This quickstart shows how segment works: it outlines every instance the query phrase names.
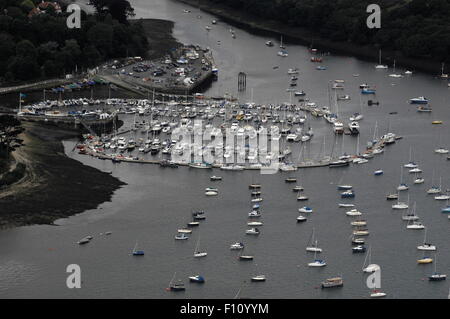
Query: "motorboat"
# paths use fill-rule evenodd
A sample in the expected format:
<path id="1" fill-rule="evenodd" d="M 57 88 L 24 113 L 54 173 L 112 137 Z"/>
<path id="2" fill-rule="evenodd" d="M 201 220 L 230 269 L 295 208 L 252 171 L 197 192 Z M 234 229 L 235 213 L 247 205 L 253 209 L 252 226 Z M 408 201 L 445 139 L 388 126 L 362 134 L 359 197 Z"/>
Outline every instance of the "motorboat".
<path id="1" fill-rule="evenodd" d="M 353 226 L 357 227 L 361 226 L 365 226 L 367 225 L 367 221 L 363 220 L 356 220 L 354 221 L 353 221 L 350 223 L 352 227 Z"/>
<path id="2" fill-rule="evenodd" d="M 352 239 L 351 244 L 354 245 L 358 246 L 359 245 L 363 245 L 365 244 L 365 240 L 364 238 L 352 237 Z"/>
<path id="3" fill-rule="evenodd" d="M 349 131 L 350 129 L 351 134 L 359 134 L 360 125 L 359 124 L 357 121 L 352 121 L 354 122 L 350 122 L 348 126 L 349 126 Z"/>
<path id="4" fill-rule="evenodd" d="M 240 250 L 244 249 L 244 244 L 239 242 L 238 242 L 236 243 L 235 243 L 231 245 L 230 246 L 230 250 Z"/>
<path id="5" fill-rule="evenodd" d="M 331 278 L 327 279 L 321 283 L 321 287 L 324 288 L 329 288 L 342 287 L 343 285 L 343 281 L 342 277 L 334 277 L 336 278 Z"/>
<path id="6" fill-rule="evenodd" d="M 428 264 L 433 263 L 433 259 L 430 257 L 424 257 L 418 260 L 417 261 L 418 264 Z"/>
<path id="7" fill-rule="evenodd" d="M 388 194 L 386 197 L 387 200 L 397 200 L 399 197 L 398 193 L 394 193 L 392 194 Z"/>
<path id="8" fill-rule="evenodd" d="M 190 282 L 199 283 L 205 283 L 205 278 L 199 275 L 194 275 L 196 276 L 190 276 L 189 278 Z"/>
<path id="9" fill-rule="evenodd" d="M 366 252 L 366 247 L 362 245 L 357 246 L 352 248 L 352 253 L 362 253 Z"/>
<path id="10" fill-rule="evenodd" d="M 251 221 L 246 224 L 249 226 L 263 226 L 263 222 L 257 221 Z"/>
<path id="11" fill-rule="evenodd" d="M 350 208 L 355 207 L 355 204 L 348 204 L 344 203 L 340 203 L 339 202 L 338 207 L 343 208 Z"/>
<path id="12" fill-rule="evenodd" d="M 353 217 L 354 216 L 361 216 L 362 214 L 361 212 L 356 209 L 352 209 L 352 210 L 346 212 L 346 215 L 349 216 Z"/>
<path id="13" fill-rule="evenodd" d="M 355 236 L 368 236 L 370 234 L 368 230 L 366 229 L 356 229 L 358 230 L 354 230 L 352 234 Z"/>
<path id="14" fill-rule="evenodd" d="M 257 210 L 253 210 L 248 214 L 249 218 L 257 218 L 261 217 L 261 213 Z"/>
<path id="15" fill-rule="evenodd" d="M 256 228 L 252 228 L 245 231 L 247 232 L 244 232 L 248 235 L 259 235 L 260 233 L 259 229 Z"/>
<path id="16" fill-rule="evenodd" d="M 313 211 L 313 209 L 309 207 L 305 206 L 306 207 L 299 208 L 298 212 L 299 211 L 301 213 L 312 213 Z"/>
<path id="17" fill-rule="evenodd" d="M 443 274 L 435 273 L 433 274 L 428 277 L 429 279 L 429 281 L 441 281 L 446 280 L 447 276 L 448 275 Z"/>
<path id="18" fill-rule="evenodd" d="M 428 104 L 429 102 L 429 100 L 423 96 L 421 96 L 419 97 L 410 99 L 410 103 L 413 104 Z"/>
<path id="19" fill-rule="evenodd" d="M 178 229 L 178 233 L 183 234 L 191 234 L 192 232 L 192 230 L 187 228 L 180 228 L 182 229 Z"/>
<path id="20" fill-rule="evenodd" d="M 349 190 L 341 193 L 341 198 L 354 198 L 355 196 L 355 194 L 353 190 Z"/>

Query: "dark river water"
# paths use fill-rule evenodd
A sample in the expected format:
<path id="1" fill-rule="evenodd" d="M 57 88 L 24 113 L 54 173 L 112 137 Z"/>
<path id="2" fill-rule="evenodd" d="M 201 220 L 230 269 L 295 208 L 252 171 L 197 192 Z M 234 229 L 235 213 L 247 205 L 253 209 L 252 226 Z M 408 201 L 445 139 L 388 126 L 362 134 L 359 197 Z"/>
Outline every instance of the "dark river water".
<path id="1" fill-rule="evenodd" d="M 410 148 L 414 159 L 419 164 L 426 182 L 421 185 L 413 185 L 413 176 L 405 170 L 404 179 L 410 186 L 410 203 L 417 202 L 417 212 L 427 229 L 427 240 L 438 246 L 438 251 L 425 254 L 437 259 L 437 271 L 450 274 L 450 219 L 440 211 L 445 204 L 426 194 L 434 175 L 436 184 L 442 176 L 442 188 L 450 188 L 449 160 L 433 152 L 438 146 L 450 147 L 449 89 L 446 82 L 432 76 L 419 73 L 399 79 L 387 77 L 392 70 L 375 70 L 374 63 L 364 62 L 350 56 L 325 56 L 326 71 L 317 71 L 306 47 L 287 44 L 288 58 L 277 57 L 279 39 L 254 35 L 220 21 L 208 33 L 205 28 L 214 17 L 190 7 L 191 13 L 182 13 L 187 6 L 168 0 L 131 0 L 138 17 L 160 18 L 176 21 L 174 35 L 179 41 L 211 47 L 219 70 L 219 78 L 206 93 L 210 95 L 222 95 L 227 92 L 237 96 L 237 74 L 241 71 L 247 72 L 247 91 L 239 95 L 240 100 L 267 104 L 289 102 L 290 98 L 286 91 L 289 84 L 288 68 L 299 67 L 299 88 L 306 91 L 311 100 L 321 106 L 328 104 L 327 86 L 330 80 L 345 79 L 345 93 L 352 97 L 351 101 L 340 104 L 339 115 L 346 119 L 355 112 L 360 112 L 359 84 L 366 82 L 376 87 L 379 106 L 367 107 L 367 97 L 363 97 L 360 146 L 372 138 L 376 122 L 380 134 L 392 131 L 404 138 L 365 164 L 341 169 L 317 168 L 273 175 L 261 175 L 257 172 L 231 172 L 188 169 L 163 169 L 153 165 L 119 164 L 98 160 L 72 152 L 75 141 L 64 142 L 68 156 L 101 170 L 107 171 L 128 184 L 114 194 L 112 201 L 101 205 L 96 209 L 57 222 L 58 226 L 32 226 L 0 231 L 0 298 L 233 298 L 241 288 L 240 297 L 263 298 L 368 298 L 369 292 L 362 270 L 365 254 L 352 254 L 350 242 L 351 220 L 337 204 L 342 201 L 336 188 L 339 183 L 353 185 L 357 196 L 352 201 L 367 220 L 370 234 L 366 239 L 372 250 L 372 262 L 381 266 L 382 288 L 389 298 L 448 298 L 449 282 L 429 282 L 427 276 L 434 272 L 434 264 L 418 265 L 417 260 L 425 255 L 415 248 L 424 240 L 424 231 L 407 230 L 400 211 L 393 211 L 385 195 L 394 191 L 400 181 L 400 167 L 409 161 Z M 245 235 L 247 216 L 251 206 L 248 185 L 253 182 L 262 183 L 262 219 L 261 234 L 257 237 Z M 290 184 L 283 180 L 289 175 L 295 175 L 309 197 L 308 205 L 314 209 L 307 222 L 297 224 L 298 208 L 304 205 L 298 202 Z M 188 222 L 193 209 L 205 209 L 207 217 L 187 242 L 173 240 L 177 230 Z M 312 152 L 319 151 L 325 135 L 329 148 L 335 135 L 323 119 L 312 118 L 309 122 L 315 133 L 309 148 Z M 305 251 L 313 227 L 328 266 L 321 268 L 306 267 L 315 257 Z M 77 263 L 82 268 L 82 289 L 66 288 L 66 266 Z M 430 99 L 433 110 L 432 114 L 419 113 L 407 101 L 422 94 Z M 229 245 L 238 241 L 246 243 L 245 253 L 255 255 L 254 262 L 237 261 L 238 252 L 229 250 Z M 344 276 L 344 287 L 336 290 L 320 290 L 320 281 L 338 275 Z M 165 290 L 174 274 L 186 283 L 186 292 L 170 293 Z M 346 136 L 343 144 L 341 139 L 335 142 L 349 152 L 356 153 L 356 138 Z M 202 259 L 194 259 L 193 254 L 198 236 L 209 255 Z M 189 284 L 187 277 L 199 273 L 207 279 L 204 285 Z M 209 186 L 219 187 L 219 197 L 204 197 L 204 188 Z M 139 258 L 129 256 L 137 240 L 146 255 Z M 265 283 L 251 283 L 249 278 L 257 272 L 267 275 Z M 88 234 L 95 238 L 87 245 L 81 246 L 74 244 Z M 212 183 L 208 179 L 213 174 L 222 176 L 224 181 Z M 272 49 L 263 44 L 270 38 L 276 45 Z M 383 168 L 384 175 L 376 178 L 372 172 Z M 432 120 L 442 120 L 444 125 L 431 125 Z M 230 28 L 235 29 L 236 39 L 231 38 Z M 100 236 L 107 231 L 113 232 L 110 236 Z"/>

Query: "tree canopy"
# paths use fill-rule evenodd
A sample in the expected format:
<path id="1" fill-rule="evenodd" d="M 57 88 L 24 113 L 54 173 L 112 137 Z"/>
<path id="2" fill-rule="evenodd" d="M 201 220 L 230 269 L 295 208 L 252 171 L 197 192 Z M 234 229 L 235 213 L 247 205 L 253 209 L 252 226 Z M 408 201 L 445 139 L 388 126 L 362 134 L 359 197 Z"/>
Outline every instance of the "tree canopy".
<path id="1" fill-rule="evenodd" d="M 68 29 L 66 25 L 67 12 L 63 9 L 61 14 L 48 10 L 43 14 L 29 15 L 31 9 L 40 4 L 41 0 L 26 0 L 22 1 L 10 0 L 0 0 L 0 81 L 18 81 L 31 80 L 46 77 L 59 77 L 78 69 L 95 66 L 105 60 L 125 57 L 127 53 L 132 56 L 145 56 L 148 49 L 148 43 L 144 28 L 140 22 L 128 23 L 127 18 L 133 14 L 133 10 L 128 1 L 116 0 L 102 0 L 102 7 L 101 14 L 93 15 L 87 15 L 82 11 L 82 21 L 80 29 Z"/>
<path id="2" fill-rule="evenodd" d="M 230 0 L 206 0 L 213 3 L 224 4 L 236 9 L 250 13 L 262 18 L 278 21 L 292 26 L 305 28 L 318 35 L 332 40 L 349 42 L 361 45 L 371 45 L 397 51 L 408 57 L 423 58 L 429 58 L 436 61 L 445 61 L 450 62 L 450 0 L 383 0 L 377 1 L 382 8 L 382 29 L 367 29 L 366 20 L 369 14 L 365 12 L 367 7 L 373 0 Z"/>
<path id="3" fill-rule="evenodd" d="M 129 1 L 123 0 L 91 0 L 91 5 L 95 7 L 97 13 L 103 16 L 109 14 L 115 19 L 122 23 L 127 23 L 127 19 L 134 16 L 134 8 L 130 5 Z"/>

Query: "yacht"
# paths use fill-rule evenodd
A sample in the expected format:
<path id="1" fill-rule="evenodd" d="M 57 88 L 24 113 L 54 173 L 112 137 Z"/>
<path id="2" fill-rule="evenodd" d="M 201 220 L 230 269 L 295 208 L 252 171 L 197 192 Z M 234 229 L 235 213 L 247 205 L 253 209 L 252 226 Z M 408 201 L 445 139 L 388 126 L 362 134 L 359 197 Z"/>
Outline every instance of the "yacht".
<path id="1" fill-rule="evenodd" d="M 421 230 L 425 229 L 425 227 L 421 222 L 417 221 L 413 221 L 412 223 L 408 223 L 407 228 L 408 229 L 417 230 Z"/>
<path id="2" fill-rule="evenodd" d="M 418 264 L 428 264 L 433 263 L 433 259 L 430 257 L 425 257 L 424 255 L 424 257 L 418 260 L 417 261 Z"/>
<path id="3" fill-rule="evenodd" d="M 200 236 L 197 241 L 196 247 L 194 251 L 194 256 L 195 258 L 199 258 L 206 257 L 207 256 L 207 252 L 205 251 L 201 251 L 200 248 Z"/>
<path id="4" fill-rule="evenodd" d="M 448 154 L 449 152 L 449 150 L 445 148 L 441 147 L 436 149 L 435 148 L 435 153 L 442 154 Z"/>
<path id="5" fill-rule="evenodd" d="M 316 256 L 317 252 L 315 252 L 315 257 L 313 262 L 309 263 L 308 264 L 309 267 L 323 267 L 327 265 L 325 261 L 320 259 L 316 259 Z"/>

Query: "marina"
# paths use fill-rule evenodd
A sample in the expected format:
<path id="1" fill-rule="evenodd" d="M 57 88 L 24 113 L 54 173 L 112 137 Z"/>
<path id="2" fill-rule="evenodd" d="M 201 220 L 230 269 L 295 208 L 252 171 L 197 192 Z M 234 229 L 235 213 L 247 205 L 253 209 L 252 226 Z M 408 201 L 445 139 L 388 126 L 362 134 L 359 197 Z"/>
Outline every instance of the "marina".
<path id="1" fill-rule="evenodd" d="M 54 222 L 58 227 L 45 225 L 14 228 L 0 231 L 0 297 L 28 297 L 42 293 L 42 297 L 91 298 L 102 296 L 111 298 L 230 298 L 237 296 L 268 299 L 279 298 L 447 298 L 450 260 L 448 204 L 449 164 L 446 153 L 435 149 L 448 150 L 450 93 L 446 81 L 416 72 L 409 74 L 397 66 L 393 73 L 381 61 L 365 62 L 351 57 L 334 55 L 315 55 L 310 48 L 291 43 L 276 36 L 254 34 L 175 1 L 156 0 L 151 3 L 135 1 L 137 17 L 157 17 L 176 21 L 174 36 L 184 43 L 197 43 L 204 48 L 209 47 L 218 70 L 218 78 L 202 93 L 188 92 L 155 96 L 150 88 L 139 98 L 87 97 L 78 103 L 51 100 L 21 105 L 22 119 L 46 122 L 55 117 L 74 125 L 88 112 L 98 121 L 102 113 L 109 116 L 93 130 L 89 121 L 80 122 L 80 139 L 64 140 L 65 155 L 86 165 L 108 173 L 126 183 L 98 208 Z M 245 141 L 232 149 L 222 138 L 214 149 L 218 156 L 207 157 L 207 145 L 195 149 L 195 138 L 209 133 L 220 135 L 232 130 Z M 83 290 L 69 290 L 64 286 L 66 265 L 75 262 L 83 268 Z M 280 132 L 269 137 L 267 146 L 250 147 L 252 138 L 259 140 L 261 128 Z M 369 289 L 366 285 L 367 276 L 381 268 L 383 288 Z M 192 133 L 190 142 L 172 138 L 174 131 L 183 127 Z M 247 73 L 247 90 L 238 92 L 237 73 Z M 272 162 L 279 163 L 274 174 L 261 174 Z M 416 112 L 424 105 L 432 105 L 432 112 Z M 189 149 L 189 156 L 182 160 L 176 156 Z M 414 98 L 426 95 L 427 104 Z M 273 144 L 281 147 L 271 154 Z"/>

